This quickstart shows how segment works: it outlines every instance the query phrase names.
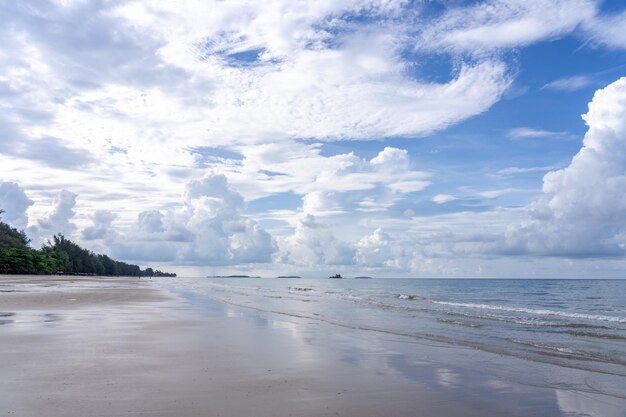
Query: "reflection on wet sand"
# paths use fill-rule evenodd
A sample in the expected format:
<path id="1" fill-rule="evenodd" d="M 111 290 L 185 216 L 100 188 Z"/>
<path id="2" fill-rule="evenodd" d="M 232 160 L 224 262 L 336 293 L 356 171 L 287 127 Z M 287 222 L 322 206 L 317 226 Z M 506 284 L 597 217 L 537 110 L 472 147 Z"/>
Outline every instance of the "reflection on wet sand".
<path id="1" fill-rule="evenodd" d="M 521 378 L 522 383 L 493 372 L 482 372 L 470 363 L 453 367 L 436 360 L 424 360 L 424 350 L 430 350 L 426 344 L 406 350 L 406 344 L 394 339 L 382 339 L 374 337 L 368 332 L 351 331 L 301 319 L 240 308 L 238 314 L 233 306 L 227 306 L 225 315 L 246 318 L 255 325 L 267 328 L 280 329 L 298 342 L 301 350 L 309 350 L 318 355 L 320 361 L 326 360 L 330 350 L 341 362 L 379 374 L 393 374 L 409 380 L 416 384 L 416 390 L 425 387 L 432 390 L 449 392 L 453 396 L 489 409 L 497 409 L 506 403 L 512 415 L 532 416 L 537 415 L 595 417 L 625 417 L 626 400 L 618 397 L 602 395 L 599 387 L 581 386 L 569 380 L 569 390 L 560 389 L 546 379 L 541 383 L 542 375 L 534 378 L 535 382 Z M 537 369 L 543 367 L 545 372 L 551 372 L 552 366 L 533 363 L 532 368 Z M 518 373 L 524 374 L 526 370 L 510 363 L 510 367 L 516 367 Z M 214 300 L 203 300 L 208 304 L 214 304 Z M 594 378 L 585 378 L 587 385 Z M 567 370 L 571 372 L 586 373 L 578 370 Z M 452 346 L 443 349 L 454 350 Z M 517 361 L 523 366 L 525 361 Z M 430 347 L 437 349 L 436 344 Z"/>
<path id="2" fill-rule="evenodd" d="M 583 396 L 579 395 L 575 392 L 564 390 L 556 390 L 556 397 L 559 408 L 563 415 L 599 417 L 624 417 L 626 414 L 624 407 L 624 402 L 614 398 L 606 396 Z"/>

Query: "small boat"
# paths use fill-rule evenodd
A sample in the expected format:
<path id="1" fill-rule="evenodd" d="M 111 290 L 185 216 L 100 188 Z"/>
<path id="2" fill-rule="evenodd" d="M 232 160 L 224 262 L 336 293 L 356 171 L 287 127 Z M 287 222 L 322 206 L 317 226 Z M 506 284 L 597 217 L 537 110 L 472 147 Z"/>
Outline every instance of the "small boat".
<path id="1" fill-rule="evenodd" d="M 328 277 L 331 279 L 342 279 L 343 277 L 339 274 L 335 274 L 335 275 Z"/>

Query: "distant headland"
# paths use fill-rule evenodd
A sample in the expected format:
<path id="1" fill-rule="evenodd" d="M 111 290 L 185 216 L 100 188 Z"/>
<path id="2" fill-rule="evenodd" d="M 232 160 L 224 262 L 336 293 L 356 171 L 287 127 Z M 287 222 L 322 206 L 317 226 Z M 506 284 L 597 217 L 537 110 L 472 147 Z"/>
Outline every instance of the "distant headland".
<path id="1" fill-rule="evenodd" d="M 168 273 L 150 268 L 142 269 L 137 265 L 114 260 L 106 255 L 96 254 L 78 245 L 60 234 L 53 236 L 52 242 L 48 241 L 39 251 L 29 246 L 30 242 L 24 231 L 14 228 L 0 220 L 0 274 L 23 275 L 56 275 L 97 276 L 176 277 L 176 273 Z M 0 210 L 0 215 L 4 211 Z"/>

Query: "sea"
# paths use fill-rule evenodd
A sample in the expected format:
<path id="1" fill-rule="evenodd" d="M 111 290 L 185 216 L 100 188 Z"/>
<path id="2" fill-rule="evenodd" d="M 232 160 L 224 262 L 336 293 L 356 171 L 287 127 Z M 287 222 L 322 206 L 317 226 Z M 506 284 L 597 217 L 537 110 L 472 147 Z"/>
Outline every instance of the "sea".
<path id="1" fill-rule="evenodd" d="M 334 326 L 417 340 L 438 342 L 532 361 L 620 377 L 626 376 L 626 280 L 504 279 L 280 279 L 246 278 L 178 278 L 169 286 L 178 293 L 192 297 L 204 297 L 232 305 L 269 313 L 305 319 L 310 322 L 324 322 Z"/>

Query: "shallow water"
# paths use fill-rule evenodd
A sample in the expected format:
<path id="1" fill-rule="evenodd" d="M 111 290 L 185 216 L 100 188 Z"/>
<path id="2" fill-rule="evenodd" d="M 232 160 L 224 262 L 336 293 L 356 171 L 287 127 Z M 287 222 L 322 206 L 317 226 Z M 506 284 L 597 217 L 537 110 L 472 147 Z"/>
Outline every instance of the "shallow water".
<path id="1" fill-rule="evenodd" d="M 619 376 L 626 376 L 626 280 L 552 280 L 374 279 L 370 280 L 288 279 L 178 279 L 175 286 L 180 290 L 191 291 L 230 303 L 266 311 L 302 317 L 351 328 L 448 343 L 539 362 Z"/>

